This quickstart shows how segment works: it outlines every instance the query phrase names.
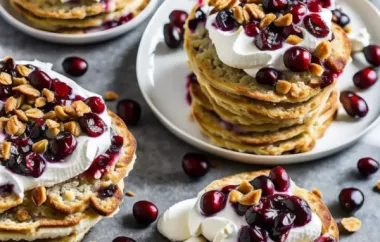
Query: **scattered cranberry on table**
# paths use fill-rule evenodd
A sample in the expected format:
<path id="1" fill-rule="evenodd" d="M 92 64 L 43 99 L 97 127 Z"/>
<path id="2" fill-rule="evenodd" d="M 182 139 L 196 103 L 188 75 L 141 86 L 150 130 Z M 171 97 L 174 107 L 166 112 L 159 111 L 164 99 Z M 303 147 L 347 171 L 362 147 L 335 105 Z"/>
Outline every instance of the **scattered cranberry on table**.
<path id="1" fill-rule="evenodd" d="M 152 203 L 148 201 L 142 200 L 144 201 L 139 201 L 134 204 L 133 209 L 133 215 L 137 222 L 146 225 L 153 223 L 157 218 L 159 213 L 157 207 Z"/>
<path id="2" fill-rule="evenodd" d="M 198 178 L 203 176 L 209 171 L 210 167 L 210 166 L 205 156 L 201 154 L 193 153 L 187 153 L 183 158 L 182 165 L 184 172 L 190 177 L 194 178 Z"/>
<path id="3" fill-rule="evenodd" d="M 371 175 L 375 173 L 379 170 L 380 164 L 375 160 L 369 157 L 367 157 L 359 160 L 357 164 L 357 167 L 359 171 L 363 176 L 367 176 Z"/>
<path id="4" fill-rule="evenodd" d="M 117 112 L 117 115 L 128 125 L 137 125 L 140 119 L 141 115 L 141 108 L 140 104 L 133 100 L 128 99 L 124 99 L 120 101 L 119 101 L 116 108 Z"/>
<path id="5" fill-rule="evenodd" d="M 341 92 L 340 101 L 348 114 L 349 115 L 354 118 L 361 118 L 365 117 L 368 113 L 369 109 L 367 104 L 365 100 L 361 97 L 354 93 L 350 91 L 343 91 L 345 92 Z"/>
<path id="6" fill-rule="evenodd" d="M 325 235 L 323 235 L 321 236 L 314 241 L 315 242 L 336 242 L 336 240 L 330 236 L 328 235 L 329 236 Z"/>
<path id="7" fill-rule="evenodd" d="M 378 75 L 376 71 L 372 68 L 370 67 L 368 67 L 361 70 L 354 75 L 353 80 L 355 86 L 361 89 L 367 89 L 374 85 L 377 81 L 378 79 Z"/>
<path id="8" fill-rule="evenodd" d="M 207 192 L 201 196 L 200 207 L 205 216 L 210 216 L 215 214 L 222 210 L 225 207 L 226 203 L 226 197 L 223 193 L 219 191 L 214 190 L 212 191 Z"/>
<path id="9" fill-rule="evenodd" d="M 380 46 L 376 45 L 369 45 L 363 49 L 363 52 L 367 61 L 371 64 L 375 66 L 380 66 Z"/>
<path id="10" fill-rule="evenodd" d="M 128 237 L 122 236 L 116 238 L 111 242 L 136 242 L 136 241 Z"/>
<path id="11" fill-rule="evenodd" d="M 165 24 L 163 28 L 164 40 L 167 46 L 174 49 L 179 47 L 181 44 L 183 40 L 184 29 L 184 25 L 188 16 L 188 15 L 185 11 L 179 10 L 174 10 L 170 13 L 169 17 L 169 21 L 171 22 Z"/>
<path id="12" fill-rule="evenodd" d="M 83 59 L 79 57 L 74 57 L 68 57 L 65 59 L 64 60 L 62 64 L 63 70 L 68 74 L 72 76 L 78 77 L 84 75 L 87 71 L 88 67 L 88 63 Z"/>
<path id="13" fill-rule="evenodd" d="M 360 209 L 363 205 L 365 200 L 364 195 L 359 189 L 355 188 L 345 188 L 340 192 L 339 197 L 339 201 L 341 206 L 345 211 L 350 212 L 355 212 Z"/>

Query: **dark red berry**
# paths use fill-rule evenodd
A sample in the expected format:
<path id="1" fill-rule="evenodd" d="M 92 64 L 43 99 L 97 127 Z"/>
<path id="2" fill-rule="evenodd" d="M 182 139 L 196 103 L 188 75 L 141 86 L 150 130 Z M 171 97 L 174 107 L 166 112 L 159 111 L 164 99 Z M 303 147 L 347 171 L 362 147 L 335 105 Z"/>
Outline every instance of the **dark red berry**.
<path id="1" fill-rule="evenodd" d="M 269 175 L 269 177 L 272 181 L 277 191 L 284 192 L 288 190 L 290 186 L 290 178 L 284 168 L 278 166 L 272 169 Z"/>
<path id="2" fill-rule="evenodd" d="M 123 236 L 121 236 L 116 238 L 111 242 L 136 242 L 136 241 L 130 238 Z"/>
<path id="3" fill-rule="evenodd" d="M 88 68 L 88 63 L 83 59 L 82 58 L 73 56 L 74 57 L 69 57 L 65 58 L 62 64 L 63 70 L 68 74 L 76 77 L 81 76 L 86 73 L 86 72 Z"/>
<path id="4" fill-rule="evenodd" d="M 271 195 L 273 195 L 275 190 L 273 182 L 269 179 L 269 177 L 263 175 L 256 178 L 250 182 L 254 187 L 256 189 L 261 189 L 262 191 L 262 195 L 263 197 Z"/>
<path id="5" fill-rule="evenodd" d="M 252 227 L 247 226 L 243 226 L 240 230 L 238 236 L 238 242 L 264 242 L 268 241 L 268 236 L 267 232 L 263 229 L 259 227 L 255 226 L 251 228 Z"/>
<path id="6" fill-rule="evenodd" d="M 237 27 L 238 25 L 238 24 L 234 17 L 232 10 L 222 10 L 224 11 L 219 11 L 216 16 L 215 21 L 217 28 L 223 31 L 230 31 Z"/>
<path id="7" fill-rule="evenodd" d="M 279 12 L 282 10 L 286 9 L 288 6 L 288 0 L 263 0 L 262 2 L 265 12 Z"/>
<path id="8" fill-rule="evenodd" d="M 331 71 L 326 71 L 322 74 L 320 87 L 323 89 L 333 84 L 338 77 L 339 76 L 335 73 Z"/>
<path id="9" fill-rule="evenodd" d="M 226 197 L 222 192 L 213 190 L 215 191 L 210 191 L 203 194 L 200 201 L 200 205 L 201 209 L 205 216 L 210 216 L 215 214 L 222 210 L 224 208 L 226 201 Z"/>
<path id="10" fill-rule="evenodd" d="M 111 145 L 109 149 L 108 150 L 109 153 L 116 153 L 120 152 L 121 148 L 122 149 L 124 142 L 124 138 L 122 136 L 114 135 L 113 137 L 112 135 L 111 141 Z"/>
<path id="11" fill-rule="evenodd" d="M 87 98 L 84 102 L 91 108 L 91 111 L 95 113 L 100 114 L 104 112 L 106 108 L 104 103 L 102 99 L 99 97 L 95 96 Z"/>
<path id="12" fill-rule="evenodd" d="M 183 26 L 185 23 L 188 16 L 188 15 L 185 11 L 179 10 L 174 10 L 170 13 L 169 17 L 170 23 L 171 23 L 175 26 L 181 28 L 183 28 Z"/>
<path id="13" fill-rule="evenodd" d="M 260 32 L 260 30 L 256 22 L 251 22 L 244 25 L 244 29 L 247 36 L 252 37 L 256 37 Z"/>
<path id="14" fill-rule="evenodd" d="M 0 196 L 4 194 L 11 193 L 14 191 L 14 185 L 11 184 L 8 184 L 0 186 Z"/>
<path id="15" fill-rule="evenodd" d="M 359 189 L 353 188 L 346 188 L 341 191 L 339 195 L 339 201 L 341 206 L 345 211 L 350 212 L 354 212 L 358 210 L 363 206 L 364 202 L 364 195 Z"/>
<path id="16" fill-rule="evenodd" d="M 298 4 L 291 6 L 289 11 L 293 16 L 293 22 L 294 24 L 298 24 L 305 15 L 307 10 L 305 5 L 301 3 L 298 3 Z"/>
<path id="17" fill-rule="evenodd" d="M 368 176 L 373 174 L 377 172 L 378 171 L 380 166 L 378 162 L 375 160 L 369 157 L 365 157 L 367 158 L 363 158 L 358 161 L 357 167 L 360 173 L 364 176 Z"/>
<path id="18" fill-rule="evenodd" d="M 318 38 L 322 38 L 327 37 L 330 31 L 328 27 L 324 21 L 319 14 L 310 14 L 305 17 L 303 21 L 306 28 L 311 34 Z"/>
<path id="19" fill-rule="evenodd" d="M 116 186 L 115 184 L 110 184 L 109 186 L 102 188 L 101 187 L 98 191 L 98 193 L 101 198 L 109 198 L 114 196 L 114 195 L 118 190 L 117 184 Z"/>
<path id="20" fill-rule="evenodd" d="M 293 196 L 291 196 L 291 197 L 285 200 L 285 204 L 286 208 L 296 216 L 294 223 L 295 226 L 303 226 L 310 222 L 312 217 L 312 212 L 310 207 L 307 202 L 299 197 Z"/>
<path id="21" fill-rule="evenodd" d="M 340 101 L 348 114 L 349 115 L 354 118 L 361 118 L 365 117 L 368 113 L 369 109 L 367 104 L 365 100 L 356 94 L 350 91 L 343 91 L 345 92 L 341 92 Z"/>
<path id="22" fill-rule="evenodd" d="M 181 33 L 180 29 L 169 23 L 164 25 L 163 32 L 164 36 L 164 40 L 166 44 L 169 48 L 177 48 L 181 45 L 183 37 Z"/>
<path id="23" fill-rule="evenodd" d="M 198 178 L 204 176 L 209 170 L 209 164 L 205 156 L 201 154 L 193 153 L 188 153 L 183 157 L 182 164 L 183 169 L 186 174 L 190 177 L 194 178 Z"/>
<path id="24" fill-rule="evenodd" d="M 281 73 L 276 70 L 272 68 L 263 68 L 259 70 L 256 75 L 256 80 L 259 84 L 271 86 L 275 86 L 280 77 Z"/>
<path id="25" fill-rule="evenodd" d="M 320 12 L 322 11 L 322 7 L 320 3 L 316 1 L 312 2 L 309 2 L 307 6 L 308 6 L 309 11 L 314 12 Z"/>
<path id="26" fill-rule="evenodd" d="M 52 79 L 44 72 L 39 70 L 35 70 L 29 74 L 28 78 L 32 86 L 41 91 L 42 90 L 45 88 L 48 89 L 50 89 L 52 84 Z"/>
<path id="27" fill-rule="evenodd" d="M 314 241 L 315 242 L 336 242 L 336 240 L 330 236 L 328 235 L 323 235 L 321 236 Z"/>
<path id="28" fill-rule="evenodd" d="M 79 119 L 79 123 L 82 129 L 88 136 L 93 137 L 98 137 L 103 134 L 106 129 L 106 126 L 104 122 L 97 114 L 93 113 L 87 113 L 80 117 Z"/>
<path id="29" fill-rule="evenodd" d="M 367 61 L 371 64 L 375 66 L 380 66 L 380 46 L 376 45 L 370 45 L 366 47 L 365 47 L 363 51 L 364 54 Z"/>
<path id="30" fill-rule="evenodd" d="M 372 68 L 368 67 L 358 72 L 354 75 L 353 79 L 355 86 L 356 86 L 361 89 L 366 89 L 370 88 L 373 84 L 375 84 L 378 79 L 378 75 L 376 71 Z"/>
<path id="31" fill-rule="evenodd" d="M 133 207 L 133 215 L 137 222 L 141 223 L 142 224 L 150 224 L 154 222 L 157 218 L 158 214 L 158 210 L 156 206 L 152 203 L 148 201 L 138 201 L 140 202 L 136 202 Z"/>
<path id="32" fill-rule="evenodd" d="M 293 35 L 297 36 L 301 38 L 303 38 L 303 32 L 301 28 L 294 24 L 291 24 L 291 25 L 284 27 L 283 26 L 282 35 L 283 36 L 285 40 L 286 39 L 291 35 Z"/>
<path id="33" fill-rule="evenodd" d="M 90 176 L 92 178 L 98 179 L 102 178 L 104 174 L 108 171 L 109 166 L 111 165 L 111 161 L 112 161 L 109 155 L 105 154 L 101 154 L 94 160 L 89 168 L 86 172 L 86 175 Z"/>
<path id="34" fill-rule="evenodd" d="M 131 125 L 135 125 L 139 122 L 141 115 L 141 108 L 139 104 L 135 101 L 129 99 L 126 99 L 119 101 L 116 108 L 117 112 L 117 114 L 126 124 Z"/>
<path id="35" fill-rule="evenodd" d="M 291 70 L 293 71 L 300 72 L 308 70 L 311 63 L 312 56 L 310 52 L 304 48 L 302 47 L 290 47 L 285 53 L 283 58 L 285 66 Z"/>
<path id="36" fill-rule="evenodd" d="M 205 13 L 200 9 L 202 8 L 198 8 L 195 13 L 195 15 L 194 19 L 190 20 L 188 23 L 189 29 L 193 31 L 197 28 L 198 24 L 203 23 L 205 22 L 207 18 Z"/>
<path id="37" fill-rule="evenodd" d="M 274 223 L 273 230 L 271 236 L 275 241 L 283 241 L 283 239 L 286 239 L 287 235 L 292 227 L 295 219 L 295 215 L 291 213 L 283 213 L 279 215 L 274 219 Z"/>
<path id="38" fill-rule="evenodd" d="M 54 80 L 53 83 L 53 89 L 55 93 L 57 98 L 62 99 L 70 99 L 70 97 L 72 93 L 72 88 L 68 85 L 65 83 L 58 80 Z"/>
<path id="39" fill-rule="evenodd" d="M 7 86 L 0 85 L 0 100 L 2 101 L 6 101 L 9 97 L 13 95 L 11 87 Z"/>
<path id="40" fill-rule="evenodd" d="M 237 186 L 235 185 L 228 185 L 224 187 L 221 189 L 221 192 L 227 195 L 233 190 L 236 189 Z"/>
<path id="41" fill-rule="evenodd" d="M 272 31 L 268 26 L 267 28 L 263 29 L 260 33 L 255 39 L 255 43 L 257 47 L 261 50 L 276 50 L 282 48 L 283 44 L 283 39 L 281 35 L 277 32 L 276 31 Z"/>
<path id="42" fill-rule="evenodd" d="M 54 138 L 50 140 L 48 145 L 48 149 L 45 155 L 47 159 L 48 160 L 52 162 L 60 162 L 74 152 L 75 149 L 77 145 L 77 141 L 75 137 L 71 134 L 68 132 L 62 132 L 59 134 Z"/>

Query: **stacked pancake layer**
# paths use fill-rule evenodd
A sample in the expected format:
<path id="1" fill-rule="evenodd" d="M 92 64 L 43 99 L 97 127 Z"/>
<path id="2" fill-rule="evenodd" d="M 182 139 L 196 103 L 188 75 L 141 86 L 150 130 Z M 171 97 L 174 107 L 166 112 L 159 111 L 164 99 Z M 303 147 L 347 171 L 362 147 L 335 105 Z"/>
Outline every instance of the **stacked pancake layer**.
<path id="1" fill-rule="evenodd" d="M 322 78 L 309 71 L 301 72 L 283 71 L 282 79 L 291 85 L 287 93 L 279 93 L 275 87 L 260 84 L 242 69 L 235 68 L 227 65 L 220 60 L 217 49 L 210 36 L 209 29 L 201 21 L 195 29 L 189 27 L 189 23 L 194 19 L 199 6 L 196 6 L 190 14 L 185 35 L 185 42 L 184 46 L 189 59 L 188 63 L 197 78 L 198 82 L 190 83 L 191 106 L 194 119 L 199 125 L 202 131 L 217 146 L 241 152 L 254 153 L 260 155 L 278 155 L 290 153 L 298 153 L 310 151 L 315 146 L 316 140 L 322 136 L 331 123 L 338 107 L 339 93 L 336 89 L 336 80 L 330 85 L 325 86 L 320 85 Z M 331 41 L 332 51 L 326 63 L 333 72 L 338 73 L 342 72 L 350 57 L 351 48 L 345 33 L 340 27 L 332 24 L 332 29 L 335 38 Z"/>
<path id="2" fill-rule="evenodd" d="M 12 6 L 29 22 L 35 27 L 46 31 L 70 34 L 77 34 L 108 29 L 120 25 L 129 21 L 140 13 L 148 4 L 150 0 L 67 0 L 10 0 Z"/>

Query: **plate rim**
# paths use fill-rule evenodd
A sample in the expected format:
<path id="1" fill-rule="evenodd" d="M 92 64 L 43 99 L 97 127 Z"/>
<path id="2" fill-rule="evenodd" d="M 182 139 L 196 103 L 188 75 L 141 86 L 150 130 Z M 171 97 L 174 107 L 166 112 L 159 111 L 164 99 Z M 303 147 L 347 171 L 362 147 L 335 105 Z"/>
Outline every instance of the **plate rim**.
<path id="1" fill-rule="evenodd" d="M 258 155 L 247 153 L 243 153 L 222 148 L 202 140 L 192 135 L 181 129 L 174 124 L 162 113 L 159 110 L 153 102 L 148 94 L 148 91 L 143 86 L 143 80 L 148 83 L 150 82 L 150 78 L 149 74 L 143 72 L 142 67 L 144 58 L 145 58 L 151 54 L 149 42 L 148 38 L 149 34 L 148 30 L 154 25 L 155 20 L 160 12 L 168 5 L 171 0 L 165 0 L 155 12 L 145 30 L 140 42 L 136 63 L 136 71 L 139 88 L 145 100 L 155 115 L 165 127 L 171 131 L 176 136 L 182 140 L 204 151 L 215 155 L 221 157 L 233 160 L 242 163 L 260 165 L 297 164 L 317 160 L 339 152 L 355 143 L 378 124 L 380 123 L 380 115 L 371 122 L 367 127 L 344 143 L 343 145 L 339 145 L 331 149 L 325 150 L 318 153 L 310 154 L 310 152 L 295 154 L 275 156 L 267 155 Z M 368 0 L 366 2 L 371 10 L 372 9 L 380 18 L 380 10 L 377 9 L 373 3 Z M 143 56 L 143 51 L 148 51 L 148 55 Z"/>

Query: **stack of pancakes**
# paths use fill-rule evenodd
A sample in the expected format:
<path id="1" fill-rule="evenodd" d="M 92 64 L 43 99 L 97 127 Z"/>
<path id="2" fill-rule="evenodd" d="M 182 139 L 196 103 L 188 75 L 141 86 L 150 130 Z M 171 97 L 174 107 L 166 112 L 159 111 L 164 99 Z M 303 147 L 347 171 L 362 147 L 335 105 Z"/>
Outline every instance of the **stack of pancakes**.
<path id="1" fill-rule="evenodd" d="M 192 114 L 204 134 L 209 137 L 214 144 L 221 147 L 241 152 L 254 153 L 260 155 L 278 155 L 290 153 L 297 153 L 310 151 L 315 146 L 316 140 L 322 136 L 333 120 L 338 106 L 339 93 L 336 89 L 336 80 L 333 84 L 323 87 L 314 83 L 321 83 L 321 78 L 313 75 L 310 71 L 299 73 L 287 71 L 283 73 L 286 79 L 292 86 L 291 90 L 285 94 L 278 93 L 272 86 L 262 85 L 242 70 L 225 65 L 218 57 L 215 47 L 208 35 L 208 30 L 200 23 L 195 31 L 186 29 L 184 46 L 189 58 L 189 66 L 197 77 L 198 83 L 190 83 L 190 93 L 192 100 Z M 335 73 L 341 72 L 344 68 L 350 57 L 351 48 L 345 32 L 338 26 L 334 25 L 333 30 L 335 38 L 331 43 L 333 51 L 326 62 Z M 189 16 L 189 20 L 194 18 L 196 7 Z"/>
<path id="2" fill-rule="evenodd" d="M 113 27 L 129 21 L 143 10 L 149 2 L 149 0 L 10 0 L 13 7 L 36 28 L 47 31 L 60 33 L 75 34 L 85 33 L 91 31 L 101 30 Z"/>

